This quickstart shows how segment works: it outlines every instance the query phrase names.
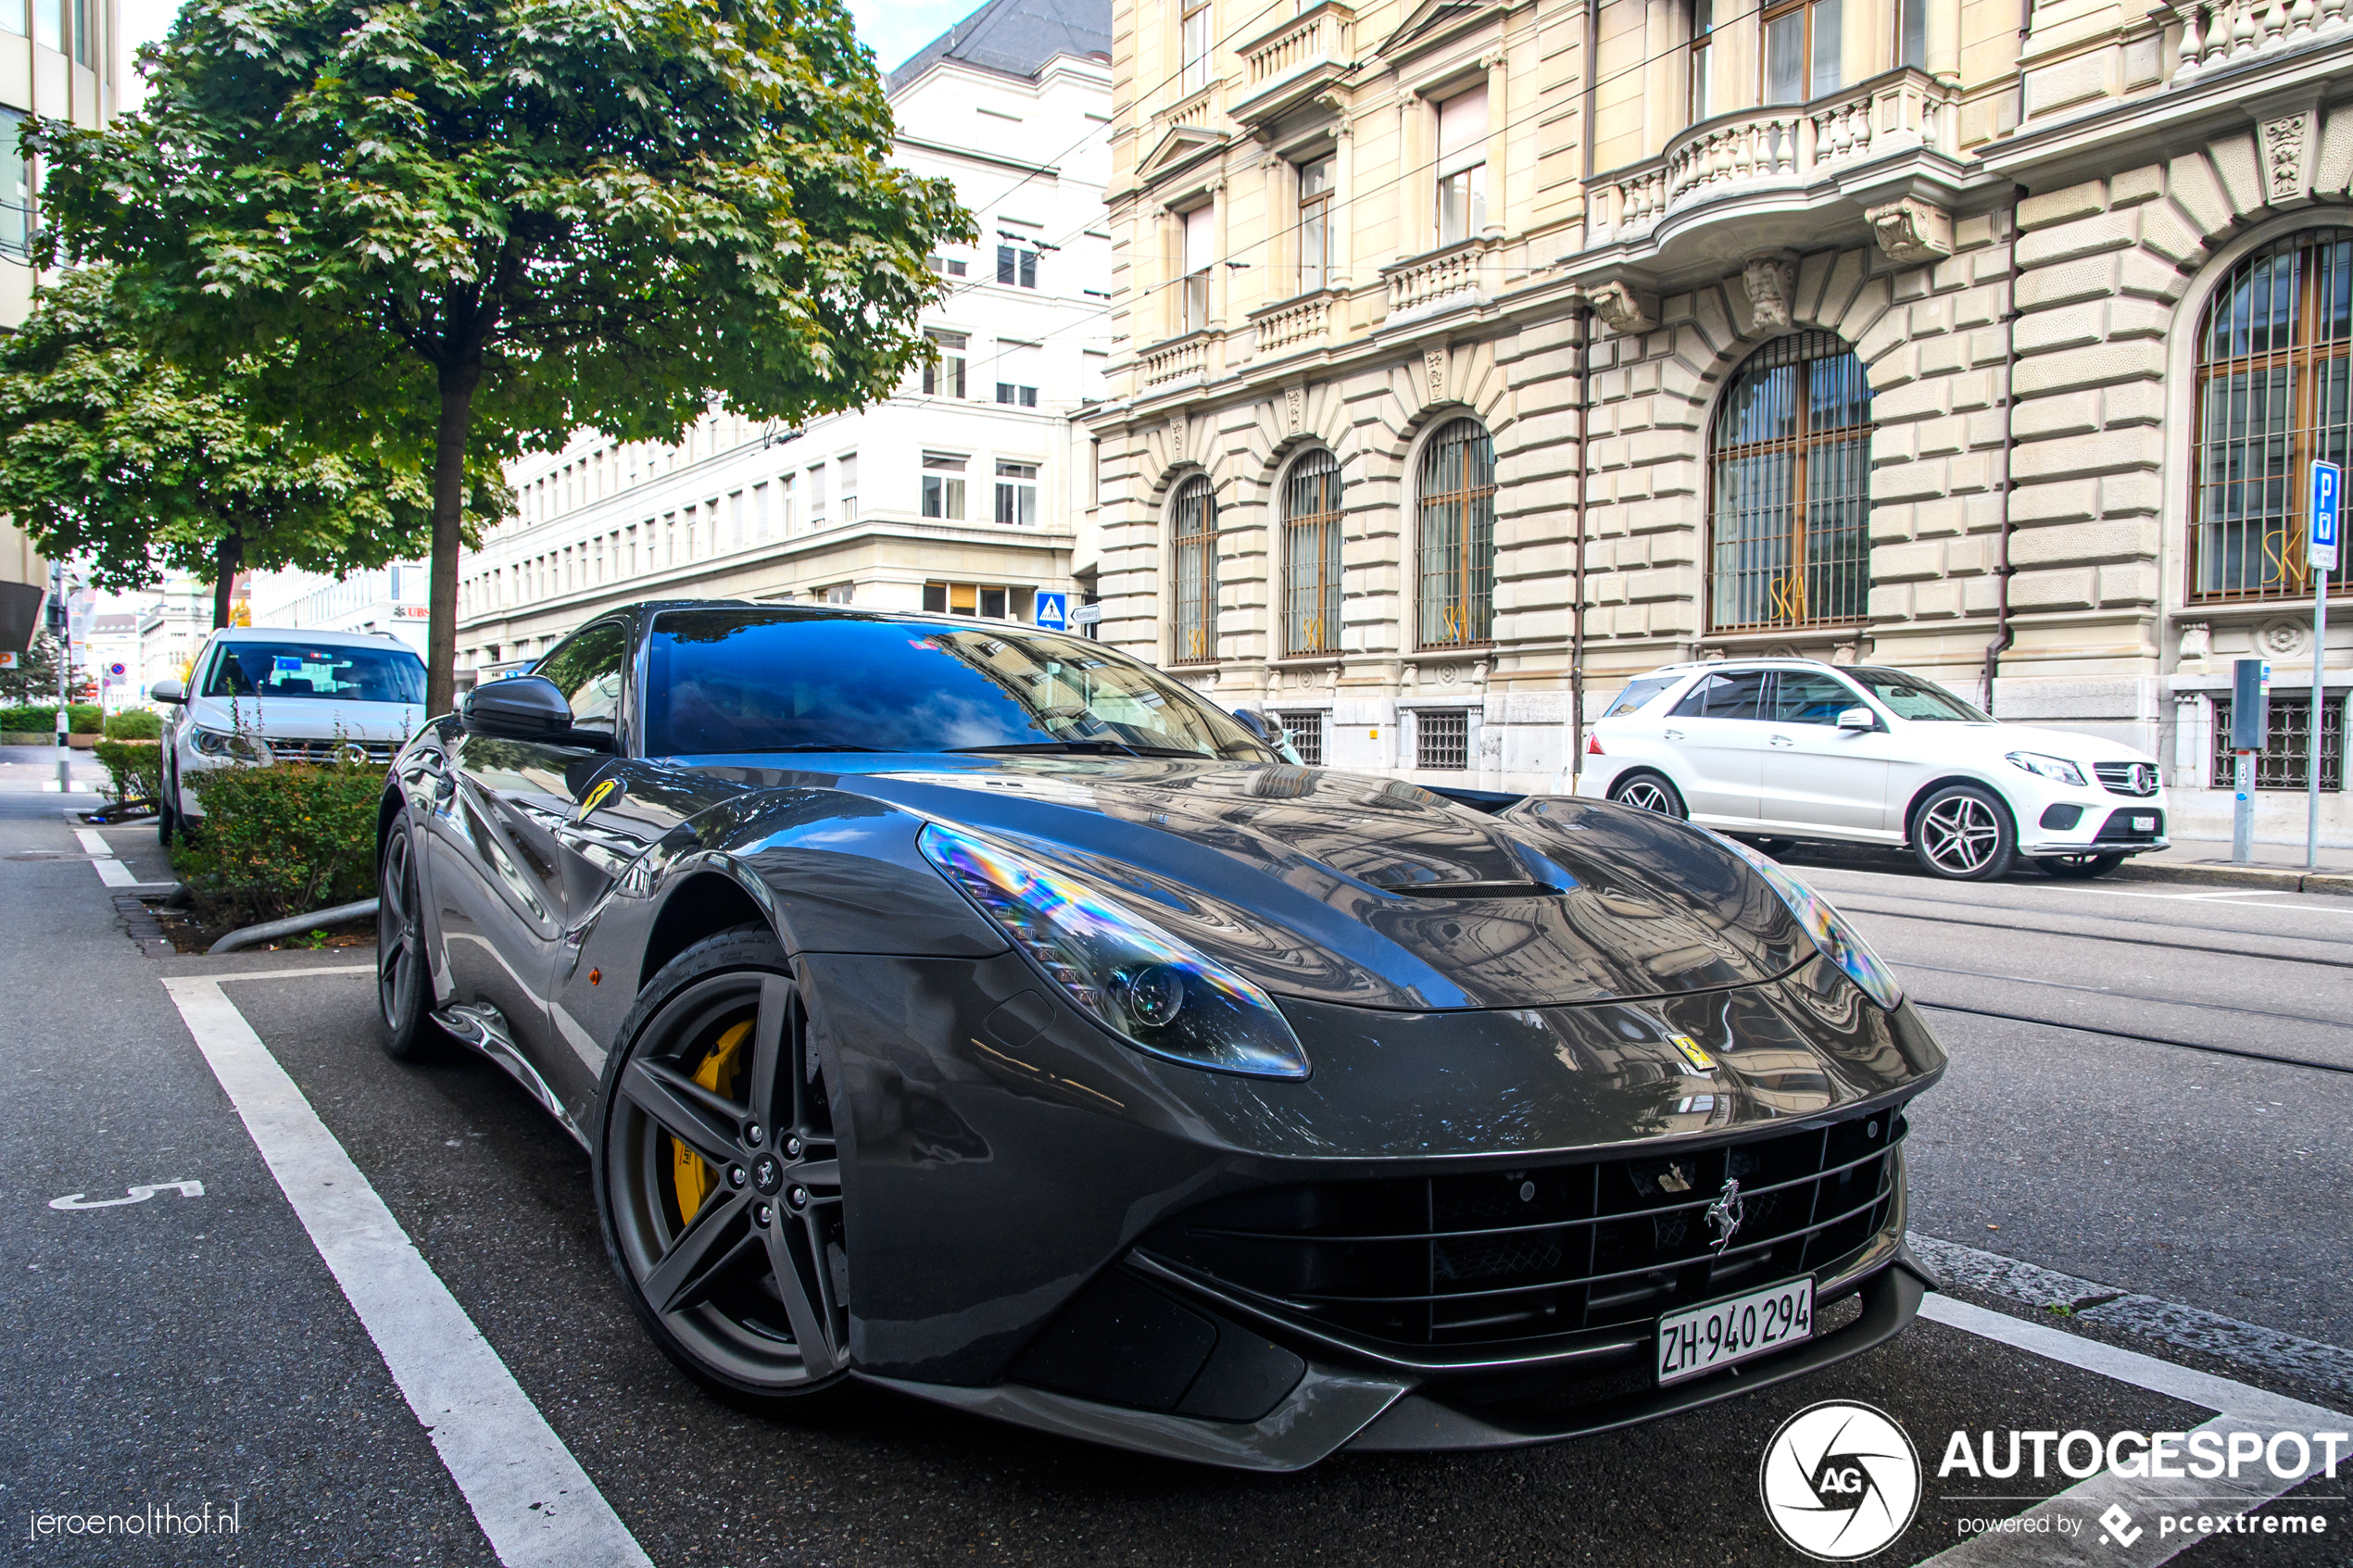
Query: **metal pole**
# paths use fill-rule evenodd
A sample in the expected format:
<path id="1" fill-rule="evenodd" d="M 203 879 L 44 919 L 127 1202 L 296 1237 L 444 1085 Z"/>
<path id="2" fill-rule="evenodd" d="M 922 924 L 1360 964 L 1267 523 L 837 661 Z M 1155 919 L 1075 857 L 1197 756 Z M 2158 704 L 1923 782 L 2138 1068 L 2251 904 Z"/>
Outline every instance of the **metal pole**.
<path id="1" fill-rule="evenodd" d="M 2306 870 L 2317 870 L 2320 781 L 2324 738 L 2329 726 L 2325 699 L 2323 669 L 2326 621 L 2326 591 L 2330 572 L 2315 570 L 2314 652 L 2307 743 L 2308 756 L 2308 835 Z"/>
<path id="2" fill-rule="evenodd" d="M 57 784 L 62 802 L 69 805 L 70 784 L 69 758 L 69 676 L 71 651 L 70 625 L 69 621 L 67 635 L 58 639 L 58 705 L 56 719 L 55 745 Z M 57 591 L 62 605 L 65 589 L 63 574 L 60 568 L 56 578 Z"/>
<path id="3" fill-rule="evenodd" d="M 2254 752 L 2239 749 L 2235 754 L 2234 775 L 2235 795 L 2233 834 L 2233 863 L 2244 865 L 2251 862 L 2253 824 Z"/>

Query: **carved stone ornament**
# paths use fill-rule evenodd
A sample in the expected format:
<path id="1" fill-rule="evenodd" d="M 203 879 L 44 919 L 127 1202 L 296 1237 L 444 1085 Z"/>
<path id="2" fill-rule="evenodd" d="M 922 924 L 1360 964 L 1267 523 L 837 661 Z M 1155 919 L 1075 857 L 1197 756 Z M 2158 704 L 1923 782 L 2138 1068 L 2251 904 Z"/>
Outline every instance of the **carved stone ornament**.
<path id="1" fill-rule="evenodd" d="M 2209 654 L 2211 646 L 2211 633 L 2209 624 L 2202 622 L 2188 622 L 2181 624 L 2178 647 L 2179 657 L 2183 664 L 2195 663 L 2202 667 Z"/>
<path id="2" fill-rule="evenodd" d="M 1298 435 L 1303 429 L 1304 385 L 1293 384 L 1284 388 L 1284 425 L 1287 435 Z"/>
<path id="3" fill-rule="evenodd" d="M 1760 257 L 1746 262 L 1743 276 L 1743 286 L 1755 310 L 1755 324 L 1759 329 L 1784 330 L 1791 326 L 1794 268 L 1776 257 Z"/>
<path id="4" fill-rule="evenodd" d="M 1902 266 L 1926 262 L 1952 255 L 1954 246 L 1952 220 L 1948 212 L 1926 201 L 1909 197 L 1868 210 L 1867 218 L 1880 249 L 1892 260 Z"/>
<path id="5" fill-rule="evenodd" d="M 2257 639 L 2260 651 L 2273 659 L 2283 659 L 2309 652 L 2312 630 L 2309 624 L 2293 618 L 2280 618 L 2264 622 L 2259 630 Z"/>
<path id="6" fill-rule="evenodd" d="M 1425 348 L 1423 355 L 1426 400 L 1434 403 L 1445 396 L 1449 357 L 1446 347 L 1434 345 Z"/>
<path id="7" fill-rule="evenodd" d="M 2276 202 L 2302 194 L 2307 187 L 2304 167 L 2309 116 L 2305 112 L 2261 122 L 2259 141 L 2265 168 L 2266 187 L 2270 200 Z"/>
<path id="8" fill-rule="evenodd" d="M 1170 415 L 1167 425 L 1167 438 L 1169 448 L 1169 460 L 1173 463 L 1185 461 L 1187 456 L 1186 449 L 1187 421 L 1182 414 Z"/>
<path id="9" fill-rule="evenodd" d="M 1595 286 L 1587 296 L 1592 310 L 1612 332 L 1622 335 L 1637 333 L 1655 328 L 1658 323 L 1658 301 L 1656 296 L 1638 291 L 1621 280 L 1610 280 Z"/>

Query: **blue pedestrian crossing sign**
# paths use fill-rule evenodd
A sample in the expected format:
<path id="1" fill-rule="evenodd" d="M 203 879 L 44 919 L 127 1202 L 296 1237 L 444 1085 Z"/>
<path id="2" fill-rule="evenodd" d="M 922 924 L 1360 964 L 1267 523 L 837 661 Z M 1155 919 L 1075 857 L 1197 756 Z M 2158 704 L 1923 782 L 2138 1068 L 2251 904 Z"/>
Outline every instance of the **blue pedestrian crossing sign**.
<path id="1" fill-rule="evenodd" d="M 2337 464 L 2316 460 L 2311 464 L 2311 481 L 2308 563 L 2316 570 L 2334 571 L 2337 566 L 2343 472 Z"/>
<path id="2" fill-rule="evenodd" d="M 1063 592 L 1041 592 L 1036 594 L 1034 621 L 1040 628 L 1061 631 L 1067 628 L 1067 596 Z"/>

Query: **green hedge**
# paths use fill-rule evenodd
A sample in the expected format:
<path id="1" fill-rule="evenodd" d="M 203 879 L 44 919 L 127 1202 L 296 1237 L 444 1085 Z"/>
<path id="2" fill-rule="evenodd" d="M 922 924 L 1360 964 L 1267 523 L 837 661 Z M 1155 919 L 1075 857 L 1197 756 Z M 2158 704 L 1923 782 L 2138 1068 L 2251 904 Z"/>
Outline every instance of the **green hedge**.
<path id="1" fill-rule="evenodd" d="M 159 715 L 148 709 L 128 709 L 109 716 L 105 720 L 104 733 L 107 739 L 116 741 L 158 740 L 161 734 L 161 720 Z"/>
<path id="2" fill-rule="evenodd" d="M 0 709 L 0 731 L 14 733 L 39 733 L 54 735 L 57 708 L 54 704 L 44 705 L 28 705 Z M 95 735 L 101 733 L 104 720 L 102 708 L 94 704 L 73 704 L 69 709 L 70 733 Z"/>
<path id="3" fill-rule="evenodd" d="M 171 859 L 208 922 L 242 924 L 292 916 L 367 897 L 373 892 L 376 813 L 387 771 L 383 768 L 283 765 L 231 767 L 187 775 L 181 784 L 200 804 L 204 815 L 194 833 L 176 839 Z"/>
<path id="4" fill-rule="evenodd" d="M 160 797 L 161 751 L 159 742 L 153 739 L 102 739 L 94 746 L 94 755 L 110 774 L 110 794 L 117 802 L 155 804 Z"/>

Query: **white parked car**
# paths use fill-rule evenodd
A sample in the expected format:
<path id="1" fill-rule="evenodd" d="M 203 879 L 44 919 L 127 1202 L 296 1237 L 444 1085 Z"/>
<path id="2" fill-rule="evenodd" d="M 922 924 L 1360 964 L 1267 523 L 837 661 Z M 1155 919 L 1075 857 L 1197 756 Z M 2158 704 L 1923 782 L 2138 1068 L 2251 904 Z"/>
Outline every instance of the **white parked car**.
<path id="1" fill-rule="evenodd" d="M 168 844 L 183 822 L 202 818 L 201 803 L 183 783 L 195 772 L 242 762 L 360 760 L 387 764 L 425 718 L 425 668 L 410 646 L 386 634 L 258 628 L 215 630 L 194 659 L 190 682 L 157 681 L 149 696 L 166 707 L 158 834 Z"/>
<path id="2" fill-rule="evenodd" d="M 1793 659 L 1720 660 L 1666 667 L 1630 682 L 1592 727 L 1577 793 L 1668 813 L 1748 839 L 1822 840 L 1911 847 L 1924 868 L 1943 877 L 1997 878 L 2021 857 L 2057 876 L 2093 877 L 2111 870 L 2127 856 L 2166 847 L 2167 800 L 2156 759 L 2118 743 L 2074 733 L 1998 721 L 1934 684 L 1897 670 Z"/>

